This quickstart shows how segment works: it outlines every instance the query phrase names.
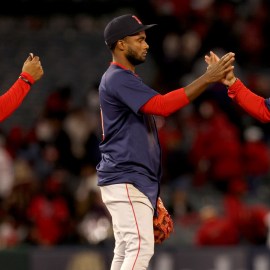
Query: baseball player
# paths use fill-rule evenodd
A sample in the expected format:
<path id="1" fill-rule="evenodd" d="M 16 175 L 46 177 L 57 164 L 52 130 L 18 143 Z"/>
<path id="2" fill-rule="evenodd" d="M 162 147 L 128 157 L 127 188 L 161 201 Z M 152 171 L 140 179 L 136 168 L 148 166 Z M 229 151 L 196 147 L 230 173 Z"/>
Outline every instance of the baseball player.
<path id="1" fill-rule="evenodd" d="M 34 56 L 31 52 L 26 60 L 23 65 L 21 74 L 14 84 L 12 85 L 10 89 L 0 96 L 0 121 L 2 121 L 12 114 L 13 111 L 17 109 L 30 90 L 33 83 L 34 83 L 42 77 L 44 73 L 38 56 Z"/>
<path id="2" fill-rule="evenodd" d="M 234 53 L 229 53 L 222 57 L 220 61 L 208 68 L 204 74 L 187 86 L 170 92 L 164 96 L 145 84 L 135 71 L 135 67 L 145 61 L 149 47 L 146 41 L 146 30 L 155 25 L 144 25 L 139 18 L 131 14 L 125 14 L 111 20 L 105 28 L 104 33 L 105 42 L 112 54 L 112 61 L 102 77 L 99 87 L 99 91 L 103 137 L 100 147 L 102 158 L 97 167 L 98 181 L 101 191 L 102 199 L 111 215 L 112 219 L 115 241 L 114 256 L 111 266 L 111 270 L 146 270 L 154 253 L 153 217 L 156 212 L 156 204 L 160 190 L 161 168 L 161 152 L 155 120 L 153 115 L 168 116 L 188 104 L 208 87 L 210 83 L 218 81 L 233 69 Z"/>
<path id="3" fill-rule="evenodd" d="M 264 98 L 255 94 L 245 86 L 239 78 L 236 78 L 233 71 L 232 71 L 227 74 L 222 81 L 228 88 L 228 96 L 241 106 L 245 111 L 258 120 L 264 123 L 270 122 L 270 98 Z M 205 60 L 209 66 L 218 62 L 220 58 L 216 54 L 211 51 L 210 54 L 205 56 Z"/>

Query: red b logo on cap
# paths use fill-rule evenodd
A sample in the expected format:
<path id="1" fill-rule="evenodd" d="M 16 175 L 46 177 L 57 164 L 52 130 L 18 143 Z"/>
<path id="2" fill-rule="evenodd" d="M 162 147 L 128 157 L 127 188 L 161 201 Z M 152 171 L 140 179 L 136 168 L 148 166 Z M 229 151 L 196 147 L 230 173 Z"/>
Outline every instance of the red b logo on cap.
<path id="1" fill-rule="evenodd" d="M 131 16 L 140 24 L 142 24 L 142 23 L 135 15 Z"/>

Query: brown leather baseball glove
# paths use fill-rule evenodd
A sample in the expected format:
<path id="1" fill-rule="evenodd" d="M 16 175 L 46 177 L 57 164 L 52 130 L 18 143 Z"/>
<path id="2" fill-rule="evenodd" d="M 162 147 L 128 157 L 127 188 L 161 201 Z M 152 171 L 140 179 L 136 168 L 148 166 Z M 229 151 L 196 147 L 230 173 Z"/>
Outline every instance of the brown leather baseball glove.
<path id="1" fill-rule="evenodd" d="M 173 221 L 170 215 L 164 205 L 160 197 L 159 196 L 157 203 L 157 216 L 154 216 L 153 220 L 154 234 L 155 239 L 155 243 L 159 244 L 161 243 L 168 238 L 173 231 L 174 230 L 174 226 Z"/>

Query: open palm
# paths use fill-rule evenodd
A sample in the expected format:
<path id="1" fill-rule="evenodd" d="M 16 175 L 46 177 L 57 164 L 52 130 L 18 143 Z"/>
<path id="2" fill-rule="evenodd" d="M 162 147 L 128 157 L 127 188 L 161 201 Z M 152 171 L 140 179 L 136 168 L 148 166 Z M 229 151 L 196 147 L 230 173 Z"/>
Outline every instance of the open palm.
<path id="1" fill-rule="evenodd" d="M 208 67 L 212 65 L 213 64 L 214 64 L 220 60 L 220 58 L 213 52 L 211 50 L 209 55 L 205 55 L 205 61 L 208 65 Z M 236 77 L 235 76 L 233 70 L 232 70 L 226 74 L 225 78 L 221 79 L 221 81 L 219 81 L 225 85 L 230 85 L 232 80 Z"/>

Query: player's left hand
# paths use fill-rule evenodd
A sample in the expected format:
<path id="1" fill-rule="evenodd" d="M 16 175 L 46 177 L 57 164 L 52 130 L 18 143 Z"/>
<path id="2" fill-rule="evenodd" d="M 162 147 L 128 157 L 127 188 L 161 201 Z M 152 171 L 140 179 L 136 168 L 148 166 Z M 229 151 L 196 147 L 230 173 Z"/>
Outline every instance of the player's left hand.
<path id="1" fill-rule="evenodd" d="M 164 205 L 160 197 L 159 196 L 157 203 L 157 217 L 154 217 L 153 222 L 154 231 L 155 243 L 160 244 L 170 236 L 174 229 L 174 226 L 173 221 L 167 210 Z"/>
<path id="2" fill-rule="evenodd" d="M 24 63 L 22 68 L 22 72 L 26 72 L 32 76 L 34 80 L 35 81 L 39 80 L 43 75 L 44 73 L 39 56 L 35 55 L 32 53 L 30 53 Z"/>

